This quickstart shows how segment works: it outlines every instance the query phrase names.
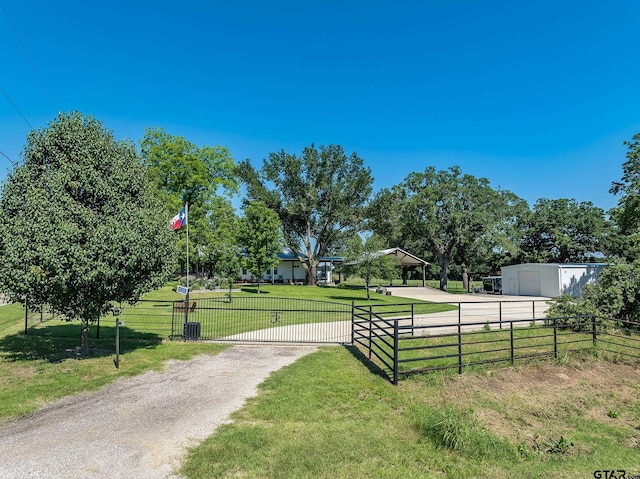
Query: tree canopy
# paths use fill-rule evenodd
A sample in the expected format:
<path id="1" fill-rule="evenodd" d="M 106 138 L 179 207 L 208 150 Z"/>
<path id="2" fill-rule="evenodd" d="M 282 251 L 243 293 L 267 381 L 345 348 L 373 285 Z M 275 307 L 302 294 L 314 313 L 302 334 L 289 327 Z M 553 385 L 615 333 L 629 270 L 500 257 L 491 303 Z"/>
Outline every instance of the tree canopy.
<path id="1" fill-rule="evenodd" d="M 276 266 L 279 262 L 278 253 L 282 252 L 282 239 L 281 224 L 277 214 L 261 202 L 254 202 L 246 205 L 244 209 L 245 216 L 240 221 L 239 243 L 245 249 L 245 264 L 247 268 L 258 280 L 258 294 L 260 291 L 260 281 L 265 271 Z"/>
<path id="2" fill-rule="evenodd" d="M 615 195 L 619 195 L 618 206 L 612 210 L 612 216 L 620 228 L 623 235 L 637 232 L 640 225 L 640 132 L 633 136 L 632 141 L 624 143 L 628 149 L 626 156 L 627 160 L 623 165 L 623 175 L 620 181 L 613 182 L 610 192 Z"/>
<path id="3" fill-rule="evenodd" d="M 540 199 L 535 204 L 532 212 L 523 222 L 523 230 L 522 247 L 526 262 L 581 262 L 589 260 L 606 249 L 606 242 L 610 231 L 603 209 L 594 206 L 591 202 L 578 202 L 572 199 Z"/>
<path id="4" fill-rule="evenodd" d="M 462 173 L 459 167 L 452 167 L 438 172 L 434 167 L 427 167 L 423 173 L 410 173 L 401 184 L 389 189 L 384 189 L 377 194 L 371 206 L 371 228 L 380 235 L 408 250 L 421 251 L 436 259 L 440 268 L 440 288 L 446 291 L 448 267 L 456 252 L 467 257 L 482 243 L 482 251 L 488 251 L 500 246 L 496 239 L 504 231 L 507 219 L 513 221 L 512 207 L 519 203 L 512 193 L 494 190 L 486 179 Z"/>
<path id="5" fill-rule="evenodd" d="M 24 151 L 24 162 L 13 170 L 4 182 L 0 202 L 0 286 L 12 301 L 39 305 L 46 304 L 70 320 L 79 319 L 83 325 L 83 352 L 87 352 L 86 334 L 89 322 L 110 311 L 114 302 L 136 301 L 141 294 L 163 284 L 174 265 L 175 252 L 166 214 L 157 201 L 154 189 L 133 144 L 115 140 L 112 133 L 94 118 L 75 112 L 58 116 L 47 128 L 30 131 Z"/>
<path id="6" fill-rule="evenodd" d="M 307 272 L 310 285 L 315 285 L 317 267 L 319 260 L 353 233 L 361 229 L 365 214 L 365 206 L 371 194 L 373 181 L 370 169 L 365 167 L 362 160 L 355 152 L 347 156 L 341 146 L 333 145 L 316 147 L 312 145 L 303 150 L 300 156 L 282 151 L 270 154 L 259 171 L 253 168 L 248 159 L 239 165 L 239 171 L 246 184 L 249 200 L 260 200 L 277 213 L 282 223 L 286 245 L 297 255 Z"/>
<path id="7" fill-rule="evenodd" d="M 363 240 L 359 235 L 355 235 L 348 243 L 345 252 L 345 262 L 342 269 L 345 274 L 358 276 L 364 280 L 367 295 L 367 299 L 370 299 L 370 284 L 373 279 L 381 279 L 389 282 L 397 275 L 399 263 L 396 258 L 384 253 L 383 251 L 386 245 L 383 239 L 374 234 L 368 236 Z"/>
<path id="8" fill-rule="evenodd" d="M 215 215 L 218 210 L 216 203 L 221 193 L 230 194 L 238 192 L 239 180 L 235 171 L 235 163 L 228 149 L 222 146 L 197 146 L 183 137 L 171 135 L 161 128 L 156 127 L 147 129 L 140 143 L 142 156 L 150 177 L 157 189 L 168 214 L 176 214 L 185 203 L 189 203 L 189 216 L 190 264 L 203 265 L 211 258 L 201 254 L 210 245 L 213 238 L 213 224 L 216 220 Z M 181 230 L 176 235 L 180 251 L 186 250 L 186 234 Z M 184 261 L 183 255 L 179 255 L 180 262 Z"/>

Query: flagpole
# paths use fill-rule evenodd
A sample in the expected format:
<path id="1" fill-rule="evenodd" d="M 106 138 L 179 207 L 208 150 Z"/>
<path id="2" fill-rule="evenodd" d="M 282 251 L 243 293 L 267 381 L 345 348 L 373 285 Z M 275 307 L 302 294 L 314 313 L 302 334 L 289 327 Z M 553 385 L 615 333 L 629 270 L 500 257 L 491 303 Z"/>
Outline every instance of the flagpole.
<path id="1" fill-rule="evenodd" d="M 189 232 L 188 207 L 188 203 L 189 202 L 185 203 L 185 210 L 186 232 L 186 240 L 187 246 L 186 250 L 187 254 L 186 263 L 186 277 L 187 275 L 186 281 L 187 291 L 189 287 Z"/>

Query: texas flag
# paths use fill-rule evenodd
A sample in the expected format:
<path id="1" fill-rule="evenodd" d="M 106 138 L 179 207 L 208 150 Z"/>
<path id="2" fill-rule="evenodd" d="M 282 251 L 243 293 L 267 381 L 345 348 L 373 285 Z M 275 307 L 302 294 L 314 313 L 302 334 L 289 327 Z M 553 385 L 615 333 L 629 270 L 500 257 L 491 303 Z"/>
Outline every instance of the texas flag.
<path id="1" fill-rule="evenodd" d="M 174 230 L 178 230 L 187 223 L 187 206 L 185 205 L 179 213 L 170 220 L 170 227 Z"/>

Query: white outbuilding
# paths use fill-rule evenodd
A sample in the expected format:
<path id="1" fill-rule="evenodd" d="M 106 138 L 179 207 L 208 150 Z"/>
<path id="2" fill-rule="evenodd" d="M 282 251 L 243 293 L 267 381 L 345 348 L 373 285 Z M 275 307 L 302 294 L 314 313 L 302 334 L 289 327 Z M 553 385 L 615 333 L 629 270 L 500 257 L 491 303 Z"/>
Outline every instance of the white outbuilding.
<path id="1" fill-rule="evenodd" d="M 518 264 L 501 268 L 502 282 L 502 295 L 557 297 L 564 294 L 577 297 L 582 295 L 582 289 L 585 285 L 595 283 L 601 270 L 607 265 L 603 263 L 551 263 L 547 264 L 537 263 Z"/>

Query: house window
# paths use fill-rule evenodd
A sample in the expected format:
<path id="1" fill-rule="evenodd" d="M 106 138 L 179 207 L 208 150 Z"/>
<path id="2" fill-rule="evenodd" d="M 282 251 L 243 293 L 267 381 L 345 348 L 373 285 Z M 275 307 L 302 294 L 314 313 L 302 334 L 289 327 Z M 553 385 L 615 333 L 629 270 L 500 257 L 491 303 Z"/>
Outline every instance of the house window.
<path id="1" fill-rule="evenodd" d="M 273 274 L 276 275 L 278 274 L 278 270 L 276 266 L 273 270 Z"/>
<path id="2" fill-rule="evenodd" d="M 248 273 L 247 269 L 243 268 L 242 271 L 242 273 L 243 275 L 247 275 Z"/>
<path id="3" fill-rule="evenodd" d="M 271 269 L 268 269 L 266 272 L 267 275 L 270 275 L 271 273 Z"/>

